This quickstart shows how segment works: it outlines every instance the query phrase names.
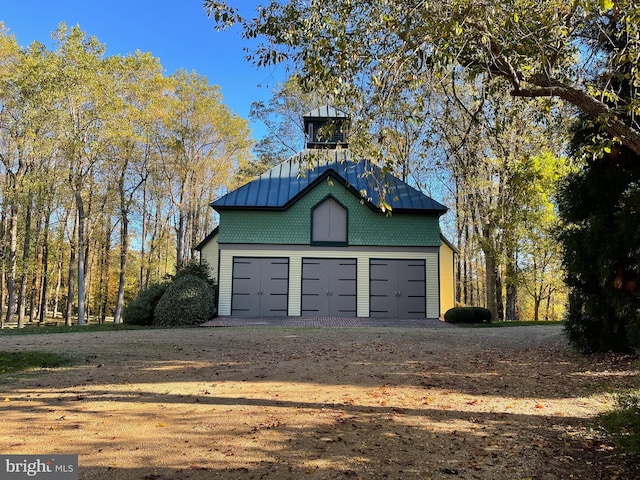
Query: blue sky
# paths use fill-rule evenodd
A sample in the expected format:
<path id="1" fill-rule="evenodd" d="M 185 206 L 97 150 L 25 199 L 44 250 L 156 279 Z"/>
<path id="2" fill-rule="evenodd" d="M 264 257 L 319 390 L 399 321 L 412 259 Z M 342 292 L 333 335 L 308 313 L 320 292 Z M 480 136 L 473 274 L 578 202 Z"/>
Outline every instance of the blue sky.
<path id="1" fill-rule="evenodd" d="M 180 68 L 196 72 L 207 77 L 209 84 L 220 86 L 226 105 L 234 112 L 247 120 L 251 102 L 259 100 L 268 100 L 272 89 L 278 81 L 283 81 L 285 73 L 283 68 L 272 70 L 256 68 L 244 59 L 245 53 L 242 48 L 248 45 L 241 37 L 237 28 L 221 32 L 215 31 L 213 21 L 206 16 L 200 0 L 0 0 L 0 19 L 11 34 L 15 35 L 20 45 L 24 47 L 37 40 L 52 48 L 50 35 L 62 21 L 71 27 L 77 24 L 89 35 L 96 36 L 100 42 L 106 45 L 106 55 L 124 55 L 137 51 L 150 52 L 160 60 L 168 75 Z M 243 12 L 253 13 L 258 0 L 241 0 L 232 3 L 243 8 Z M 263 130 L 259 124 L 252 124 L 255 137 L 261 137 Z"/>

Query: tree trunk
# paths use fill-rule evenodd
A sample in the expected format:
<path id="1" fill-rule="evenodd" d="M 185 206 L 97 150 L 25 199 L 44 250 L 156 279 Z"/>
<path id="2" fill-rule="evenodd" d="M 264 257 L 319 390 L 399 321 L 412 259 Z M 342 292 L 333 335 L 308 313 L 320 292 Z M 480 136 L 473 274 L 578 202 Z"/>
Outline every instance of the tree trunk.
<path id="1" fill-rule="evenodd" d="M 49 232 L 51 213 L 49 209 L 45 214 L 44 230 L 44 234 L 42 250 L 42 277 L 40 291 L 39 318 L 39 323 L 45 323 L 47 316 L 48 290 L 49 258 Z"/>
<path id="2" fill-rule="evenodd" d="M 27 273 L 29 269 L 31 235 L 32 225 L 33 202 L 31 193 L 28 196 L 25 223 L 25 229 L 23 245 L 22 260 L 22 271 L 20 277 L 20 285 L 18 301 L 18 328 L 23 328 L 25 324 L 25 315 L 27 299 L 26 297 L 27 289 Z"/>
<path id="3" fill-rule="evenodd" d="M 122 315 L 124 300 L 124 291 L 126 279 L 126 272 L 128 249 L 128 230 L 129 226 L 128 213 L 128 207 L 125 190 L 126 163 L 119 178 L 120 211 L 121 217 L 120 240 L 120 266 L 116 304 L 114 314 L 114 323 L 118 324 L 122 322 Z M 142 243 L 144 244 L 144 239 Z"/>
<path id="4" fill-rule="evenodd" d="M 122 323 L 122 314 L 124 303 L 124 291 L 126 279 L 126 272 L 128 248 L 128 217 L 126 209 L 122 211 L 121 226 L 121 240 L 120 263 L 120 267 L 116 306 L 114 314 L 114 323 Z"/>
<path id="5" fill-rule="evenodd" d="M 553 294 L 553 290 L 551 289 L 550 288 L 549 294 L 546 300 L 545 313 L 544 320 L 547 321 L 549 320 L 549 314 L 551 302 L 551 298 Z"/>
<path id="6" fill-rule="evenodd" d="M 101 323 L 105 322 L 108 315 L 109 307 L 109 294 L 110 272 L 110 256 L 111 244 L 110 246 L 111 228 L 110 223 L 105 218 L 105 223 L 107 231 L 104 246 L 104 261 L 102 266 L 104 277 L 104 287 L 101 291 L 103 296 L 100 319 Z"/>
<path id="7" fill-rule="evenodd" d="M 499 266 L 494 262 L 494 271 L 495 285 L 496 307 L 497 315 L 496 319 L 500 321 L 504 321 L 505 317 L 504 307 L 503 292 L 503 284 L 501 271 Z"/>
<path id="8" fill-rule="evenodd" d="M 486 270 L 485 274 L 486 282 L 486 295 L 487 307 L 490 311 L 493 319 L 498 319 L 498 307 L 496 293 L 497 295 L 496 280 L 496 270 L 497 268 L 494 256 L 485 251 L 485 266 Z"/>
<path id="9" fill-rule="evenodd" d="M 62 274 L 63 264 L 62 255 L 59 255 L 57 263 L 57 277 L 55 291 L 54 295 L 53 316 L 54 319 L 57 319 L 59 311 L 59 306 L 60 292 L 62 284 Z"/>
<path id="10" fill-rule="evenodd" d="M 32 325 L 39 316 L 40 298 L 40 286 L 42 283 L 42 274 L 43 270 L 42 265 L 43 247 L 42 234 L 44 219 L 46 215 L 44 211 L 40 210 L 41 206 L 42 205 L 36 204 L 39 214 L 38 220 L 36 226 L 34 242 L 34 247 L 35 255 L 33 261 L 35 271 L 32 275 L 30 292 L 29 313 L 29 321 Z"/>
<path id="11" fill-rule="evenodd" d="M 66 307 L 65 312 L 65 325 L 69 326 L 72 324 L 73 306 L 75 278 L 77 250 L 77 229 L 78 219 L 77 214 L 74 219 L 73 232 L 69 237 L 70 241 L 69 274 L 68 275 L 68 290 Z"/>
<path id="12" fill-rule="evenodd" d="M 138 288 L 139 293 L 148 286 L 147 285 L 144 280 L 145 264 L 145 253 L 147 230 L 147 213 L 146 209 L 147 203 L 147 186 L 146 179 L 143 183 L 142 212 L 141 219 L 142 223 L 141 228 L 141 237 L 140 260 L 140 266 Z"/>
<path id="13" fill-rule="evenodd" d="M 176 271 L 180 269 L 183 263 L 183 250 L 185 231 L 185 221 L 184 216 L 182 210 L 178 211 L 178 223 L 176 229 Z"/>
<path id="14" fill-rule="evenodd" d="M 7 230 L 7 217 L 4 203 L 1 203 L 2 209 L 1 209 L 0 232 L 0 328 L 4 328 L 5 317 L 4 316 L 5 294 L 6 263 L 5 237 Z"/>
<path id="15" fill-rule="evenodd" d="M 516 254 L 515 252 L 511 252 L 507 255 L 506 276 L 506 308 L 505 312 L 506 316 L 506 320 L 512 320 L 510 321 L 518 320 L 517 315 L 517 285 L 515 284 L 516 274 L 516 265 L 517 259 L 515 258 Z"/>
<path id="16" fill-rule="evenodd" d="M 9 216 L 9 250 L 7 280 L 7 293 L 8 297 L 7 302 L 6 323 L 13 323 L 15 318 L 16 304 L 16 286 L 17 264 L 18 223 L 18 211 L 15 202 L 11 204 Z"/>
<path id="17" fill-rule="evenodd" d="M 86 285 L 85 280 L 86 264 L 85 260 L 86 253 L 85 246 L 86 242 L 85 233 L 86 220 L 85 215 L 84 202 L 80 190 L 76 188 L 75 196 L 78 213 L 78 222 L 77 237 L 78 241 L 77 262 L 77 311 L 78 325 L 85 325 L 85 311 Z"/>
<path id="18" fill-rule="evenodd" d="M 506 285 L 506 320 L 514 321 L 518 320 L 517 307 L 517 286 L 509 279 Z"/>
<path id="19" fill-rule="evenodd" d="M 39 302 L 38 276 L 38 275 L 34 273 L 31 278 L 31 286 L 29 294 L 29 323 L 33 324 L 37 318 Z"/>

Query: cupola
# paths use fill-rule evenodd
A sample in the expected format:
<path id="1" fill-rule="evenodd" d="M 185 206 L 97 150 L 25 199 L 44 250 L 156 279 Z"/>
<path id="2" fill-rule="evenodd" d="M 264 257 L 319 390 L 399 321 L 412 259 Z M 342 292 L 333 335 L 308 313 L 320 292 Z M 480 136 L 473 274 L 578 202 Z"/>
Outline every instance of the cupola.
<path id="1" fill-rule="evenodd" d="M 303 119 L 306 137 L 306 148 L 311 149 L 324 149 L 347 148 L 347 133 L 349 121 L 348 117 L 345 113 L 330 105 L 327 105 L 303 114 Z"/>

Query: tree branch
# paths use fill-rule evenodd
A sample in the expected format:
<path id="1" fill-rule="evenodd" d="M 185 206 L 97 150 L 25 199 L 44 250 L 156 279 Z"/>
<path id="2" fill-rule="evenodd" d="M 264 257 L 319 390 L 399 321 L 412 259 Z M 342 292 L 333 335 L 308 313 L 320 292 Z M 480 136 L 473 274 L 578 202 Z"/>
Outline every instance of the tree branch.
<path id="1" fill-rule="evenodd" d="M 621 143 L 640 156 L 640 131 L 614 117 L 608 105 L 592 97 L 582 90 L 565 84 L 558 80 L 550 78 L 544 75 L 536 75 L 527 79 L 528 83 L 532 84 L 534 88 L 516 88 L 511 92 L 512 96 L 529 98 L 542 97 L 558 97 L 577 107 L 594 121 L 606 116 L 603 129 L 613 137 L 620 139 Z"/>

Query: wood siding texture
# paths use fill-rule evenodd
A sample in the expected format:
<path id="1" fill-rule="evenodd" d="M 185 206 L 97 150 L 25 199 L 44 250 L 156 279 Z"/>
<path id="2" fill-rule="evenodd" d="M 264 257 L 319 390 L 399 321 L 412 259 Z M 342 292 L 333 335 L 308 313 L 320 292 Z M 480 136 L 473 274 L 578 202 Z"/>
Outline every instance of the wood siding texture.
<path id="1" fill-rule="evenodd" d="M 439 318 L 440 314 L 440 290 L 439 285 L 440 281 L 439 276 L 439 262 L 437 253 L 430 253 L 426 255 L 426 295 L 427 307 L 426 316 L 429 318 Z"/>
<path id="2" fill-rule="evenodd" d="M 217 235 L 216 235 L 207 242 L 207 243 L 203 245 L 200 252 L 200 256 L 201 260 L 205 260 L 207 262 L 209 270 L 212 276 L 219 285 L 218 270 L 218 264 L 219 252 L 217 239 Z"/>
<path id="3" fill-rule="evenodd" d="M 441 308 L 440 317 L 443 317 L 444 313 L 455 306 L 455 289 L 454 258 L 454 252 L 449 245 L 444 242 L 442 242 L 439 255 L 440 275 L 440 300 Z"/>

